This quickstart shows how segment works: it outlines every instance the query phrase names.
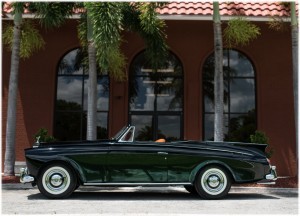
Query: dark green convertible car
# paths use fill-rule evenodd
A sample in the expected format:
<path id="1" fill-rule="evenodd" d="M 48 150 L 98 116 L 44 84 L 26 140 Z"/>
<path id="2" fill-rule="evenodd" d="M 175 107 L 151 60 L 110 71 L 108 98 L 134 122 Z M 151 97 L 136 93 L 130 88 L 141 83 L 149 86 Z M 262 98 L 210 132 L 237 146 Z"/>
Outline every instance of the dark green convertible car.
<path id="1" fill-rule="evenodd" d="M 276 168 L 270 164 L 265 155 L 266 144 L 215 142 L 181 141 L 169 142 L 162 140 L 146 142 L 134 141 L 135 126 L 126 126 L 115 137 L 109 140 L 70 142 L 38 143 L 33 148 L 25 149 L 25 153 L 27 168 L 22 168 L 20 182 L 25 183 L 31 183 L 38 186 L 40 192 L 49 198 L 66 198 L 80 186 L 184 186 L 189 192 L 197 194 L 206 199 L 220 199 L 227 195 L 233 183 L 268 182 L 276 180 Z"/>

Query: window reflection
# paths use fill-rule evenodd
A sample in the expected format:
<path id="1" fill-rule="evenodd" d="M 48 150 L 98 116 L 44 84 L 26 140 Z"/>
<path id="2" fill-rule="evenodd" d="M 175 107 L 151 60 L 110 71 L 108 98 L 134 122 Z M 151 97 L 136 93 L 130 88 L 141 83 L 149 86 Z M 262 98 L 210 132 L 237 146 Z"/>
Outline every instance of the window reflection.
<path id="1" fill-rule="evenodd" d="M 225 140 L 236 141 L 243 141 L 248 142 L 250 134 L 254 133 L 256 129 L 256 110 L 255 87 L 255 73 L 251 61 L 243 54 L 234 50 L 224 50 L 223 57 L 224 85 L 224 122 Z M 206 59 L 203 69 L 203 82 L 204 124 L 204 131 L 203 135 L 205 140 L 213 140 L 214 128 L 214 53 Z"/>
<path id="2" fill-rule="evenodd" d="M 148 141 L 153 139 L 153 130 L 152 126 L 153 122 L 153 118 L 152 115 L 142 115 L 144 116 L 136 115 L 132 115 L 131 118 L 131 124 L 135 126 L 136 130 L 135 135 L 135 140 L 144 141 Z"/>
<path id="3" fill-rule="evenodd" d="M 83 65 L 83 54 L 81 49 L 75 49 L 66 54 L 60 61 L 58 66 L 56 108 L 55 115 L 54 134 L 55 138 L 62 141 L 67 140 L 82 140 L 86 139 L 87 109 L 87 100 L 88 94 L 87 90 L 88 86 L 88 70 Z M 97 139 L 108 138 L 108 134 L 107 130 L 108 126 L 109 96 L 109 79 L 107 75 L 98 75 L 97 82 L 97 90 L 98 94 L 97 99 Z"/>
<path id="4" fill-rule="evenodd" d="M 254 79 L 241 79 L 235 78 L 237 79 L 232 79 L 230 85 L 230 108 L 231 112 L 246 113 L 251 110 L 255 109 L 255 86 Z"/>
<path id="5" fill-rule="evenodd" d="M 167 118 L 163 118 L 160 120 L 159 114 L 163 112 L 165 116 L 171 115 L 176 117 L 177 121 L 174 123 L 177 127 L 171 127 L 168 132 L 169 136 L 177 139 L 181 138 L 180 134 L 182 129 L 181 123 L 181 119 L 183 108 L 183 81 L 182 77 L 183 71 L 182 65 L 175 55 L 171 53 L 169 54 L 168 59 L 162 67 L 156 70 L 154 70 L 146 59 L 143 51 L 132 62 L 130 69 L 129 95 L 130 120 L 133 126 L 142 125 L 137 127 L 138 131 L 140 130 L 141 135 L 139 137 L 138 132 L 136 138 L 142 140 L 156 140 L 161 134 L 164 127 L 165 121 L 170 120 Z M 141 123 L 147 119 L 144 126 Z M 171 129 L 174 132 L 170 132 Z"/>
<path id="6" fill-rule="evenodd" d="M 159 116 L 158 121 L 158 129 L 160 132 L 161 133 L 159 137 L 158 135 L 158 138 L 163 138 L 169 141 L 179 140 L 181 136 L 180 125 L 177 123 L 180 122 L 180 116 Z"/>
<path id="7" fill-rule="evenodd" d="M 131 110 L 149 110 L 153 111 L 154 110 L 154 106 L 155 94 L 154 95 L 155 82 L 150 79 L 152 78 L 146 77 L 136 77 L 133 84 L 132 89 L 133 87 L 132 91 L 130 105 Z"/>
<path id="8" fill-rule="evenodd" d="M 67 102 L 70 102 L 77 103 L 81 108 L 82 104 L 82 85 L 83 85 L 82 81 L 82 77 L 73 77 L 63 76 L 59 76 L 57 82 L 57 100 L 63 100 Z"/>

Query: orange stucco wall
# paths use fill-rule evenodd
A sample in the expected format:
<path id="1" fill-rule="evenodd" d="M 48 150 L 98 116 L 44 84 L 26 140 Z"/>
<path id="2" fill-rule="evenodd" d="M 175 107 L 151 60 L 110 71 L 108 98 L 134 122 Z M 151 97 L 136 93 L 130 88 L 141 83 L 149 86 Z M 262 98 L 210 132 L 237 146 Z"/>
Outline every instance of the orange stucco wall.
<path id="1" fill-rule="evenodd" d="M 291 40 L 289 30 L 282 32 L 271 31 L 264 23 L 257 23 L 261 28 L 261 36 L 247 46 L 237 48 L 251 59 L 256 69 L 257 115 L 258 129 L 264 131 L 270 139 L 270 144 L 276 150 L 271 160 L 278 168 L 279 175 L 288 176 L 293 176 L 297 174 L 294 117 L 293 102 Z M 17 149 L 16 155 L 18 161 L 24 160 L 23 149 L 30 146 L 33 141 L 33 136 L 40 127 L 47 127 L 52 134 L 56 83 L 56 67 L 61 57 L 71 49 L 78 47 L 79 43 L 77 38 L 76 21 L 72 20 L 58 30 L 42 30 L 43 35 L 47 46 L 27 60 L 22 60 L 20 66 L 19 89 L 17 120 L 17 137 L 16 141 Z M 202 114 L 202 78 L 201 69 L 207 56 L 213 52 L 213 27 L 211 21 L 167 21 L 167 42 L 171 51 L 175 53 L 182 62 L 184 70 L 184 139 L 190 139 L 201 140 L 203 127 Z M 127 123 L 128 115 L 128 82 L 111 82 L 110 97 L 109 130 L 110 136 Z M 2 141 L 3 162 L 5 148 L 5 132 L 7 105 L 7 94 L 10 64 L 10 53 L 3 49 L 2 68 Z M 128 67 L 134 56 L 144 49 L 144 42 L 136 33 L 125 33 L 122 48 L 128 60 Z"/>

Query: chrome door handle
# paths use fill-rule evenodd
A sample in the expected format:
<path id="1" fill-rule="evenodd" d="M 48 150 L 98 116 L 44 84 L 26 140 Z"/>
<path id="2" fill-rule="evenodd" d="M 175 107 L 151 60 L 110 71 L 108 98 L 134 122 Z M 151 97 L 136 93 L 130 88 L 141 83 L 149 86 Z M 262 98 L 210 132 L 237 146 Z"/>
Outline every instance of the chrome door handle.
<path id="1" fill-rule="evenodd" d="M 163 155 L 167 155 L 169 153 L 165 152 L 158 152 L 158 154 Z"/>

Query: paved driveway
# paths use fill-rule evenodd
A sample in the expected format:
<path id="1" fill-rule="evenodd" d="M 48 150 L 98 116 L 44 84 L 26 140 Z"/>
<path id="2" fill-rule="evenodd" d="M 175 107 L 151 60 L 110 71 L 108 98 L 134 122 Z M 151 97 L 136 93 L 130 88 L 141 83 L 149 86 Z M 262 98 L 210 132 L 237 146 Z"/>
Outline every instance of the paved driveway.
<path id="1" fill-rule="evenodd" d="M 220 200 L 204 200 L 190 194 L 182 187 L 150 188 L 152 187 L 138 188 L 112 188 L 88 187 L 81 187 L 67 199 L 61 200 L 50 200 L 41 195 L 36 187 L 32 188 L 30 185 L 14 184 L 4 184 L 2 187 L 2 213 L 5 214 L 93 214 L 134 214 L 138 215 L 145 214 L 236 214 L 298 214 L 298 189 L 251 188 L 247 188 L 233 187 L 226 199 Z"/>

